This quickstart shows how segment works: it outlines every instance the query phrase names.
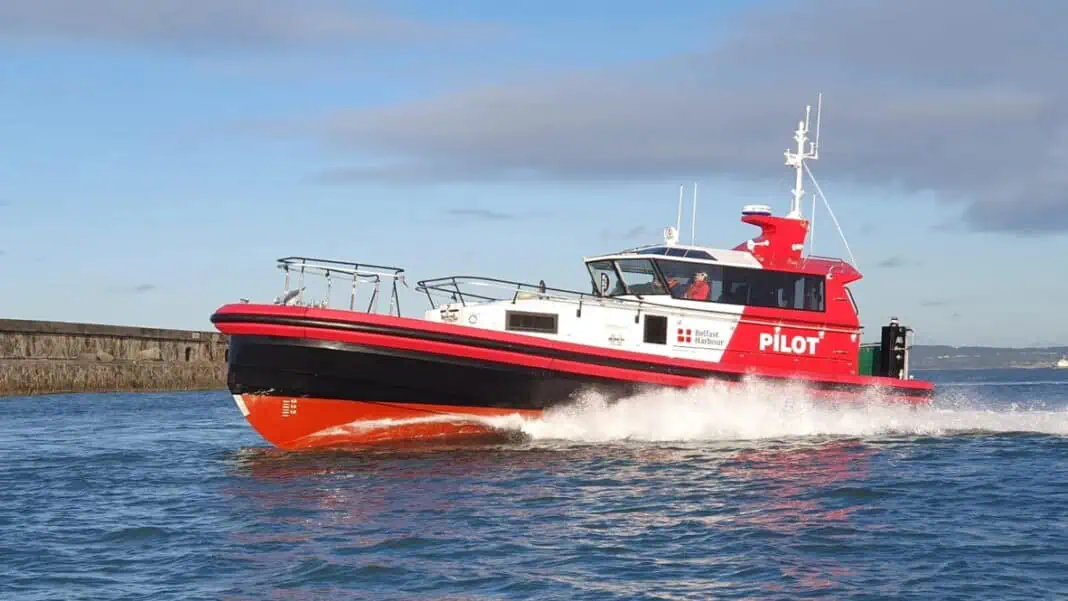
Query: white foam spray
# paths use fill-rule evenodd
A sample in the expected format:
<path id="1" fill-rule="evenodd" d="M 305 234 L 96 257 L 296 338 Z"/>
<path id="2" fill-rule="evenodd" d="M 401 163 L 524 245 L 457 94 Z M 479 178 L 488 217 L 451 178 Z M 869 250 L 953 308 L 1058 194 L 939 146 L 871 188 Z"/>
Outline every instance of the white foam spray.
<path id="1" fill-rule="evenodd" d="M 440 414 L 416 418 L 386 419 L 346 424 L 318 432 L 312 436 L 355 434 L 398 427 L 438 423 L 466 424 L 503 433 L 516 433 L 534 441 L 561 441 L 591 443 L 619 441 L 680 442 L 790 439 L 804 437 L 842 437 L 865 438 L 913 436 L 944 436 L 965 433 L 996 433 L 1019 432 L 1068 436 L 1068 405 L 1062 400 L 1058 409 L 1022 408 L 1017 404 L 989 405 L 961 389 L 955 394 L 942 393 L 932 405 L 916 407 L 890 401 L 874 390 L 858 401 L 833 404 L 809 395 L 800 384 L 782 385 L 750 382 L 733 388 L 717 381 L 688 389 L 660 389 L 611 402 L 597 393 L 588 393 L 573 402 L 557 406 L 535 419 L 512 415 L 498 417 Z"/>
<path id="2" fill-rule="evenodd" d="M 535 440 L 558 440 L 596 442 L 627 440 L 646 441 L 705 441 L 776 439 L 817 436 L 872 437 L 922 435 L 937 436 L 976 432 L 1025 432 L 1068 435 L 1068 410 L 1021 409 L 1016 406 L 985 408 L 965 396 L 943 397 L 931 405 L 913 408 L 899 403 L 888 402 L 875 393 L 858 402 L 833 405 L 807 396 L 800 386 L 755 384 L 729 389 L 717 382 L 685 390 L 663 389 L 608 403 L 598 394 L 588 394 L 574 403 L 549 410 L 539 419 L 523 419 L 515 415 L 485 420 L 497 428 L 518 430 Z"/>

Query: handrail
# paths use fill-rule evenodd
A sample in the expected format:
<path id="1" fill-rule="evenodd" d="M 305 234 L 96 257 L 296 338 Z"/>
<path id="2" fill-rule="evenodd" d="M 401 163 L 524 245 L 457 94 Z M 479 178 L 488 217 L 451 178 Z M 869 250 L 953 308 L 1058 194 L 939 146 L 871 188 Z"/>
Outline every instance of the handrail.
<path id="1" fill-rule="evenodd" d="M 383 277 L 391 280 L 390 301 L 388 313 L 400 315 L 400 305 L 397 284 L 398 280 L 407 287 L 403 268 L 365 263 L 296 256 L 290 256 L 277 259 L 277 267 L 285 273 L 283 294 L 275 299 L 275 304 L 313 306 L 323 308 L 329 307 L 332 287 L 332 275 L 348 276 L 351 281 L 351 288 L 349 310 L 356 310 L 356 300 L 358 283 L 373 283 L 373 291 L 365 312 L 373 312 L 377 311 L 380 288 Z M 326 279 L 326 299 L 318 303 L 304 303 L 305 275 L 320 276 Z M 290 272 L 296 272 L 299 277 L 296 289 L 290 289 Z"/>
<path id="2" fill-rule="evenodd" d="M 418 281 L 415 290 L 426 294 L 432 310 L 436 307 L 431 291 L 449 296 L 453 302 L 458 302 L 466 308 L 468 301 L 499 302 L 518 302 L 520 293 L 526 291 L 535 293 L 538 299 L 578 303 L 577 315 L 581 316 L 583 303 L 593 301 L 618 305 L 624 308 L 631 308 L 636 311 L 636 321 L 643 310 L 669 310 L 734 319 L 739 319 L 738 313 L 721 311 L 714 308 L 702 308 L 663 304 L 649 301 L 643 298 L 634 299 L 600 295 L 544 286 L 543 281 L 536 285 L 517 281 L 478 276 L 454 275 Z M 853 334 L 862 332 L 864 328 L 861 324 L 855 327 L 826 325 L 800 325 L 792 326 L 802 329 L 833 331 Z M 465 291 L 460 286 L 477 286 L 511 291 L 509 295 L 502 297 Z M 771 325 L 781 325 L 782 321 L 743 316 L 739 320 L 744 323 Z M 668 295 L 654 295 L 653 298 L 678 299 Z"/>
<path id="3" fill-rule="evenodd" d="M 462 305 L 466 306 L 465 296 L 473 299 L 485 301 L 498 301 L 510 299 L 477 294 L 472 292 L 465 292 L 459 288 L 461 283 L 466 285 L 502 288 L 506 286 L 513 291 L 512 300 L 516 300 L 520 292 L 525 291 L 535 292 L 544 299 L 554 297 L 548 293 L 557 293 L 582 300 L 589 298 L 596 299 L 612 298 L 572 290 L 545 286 L 543 281 L 538 284 L 531 284 L 517 281 L 478 276 L 456 275 L 417 281 L 416 291 L 425 293 L 433 309 L 434 301 L 430 293 L 431 290 L 449 295 L 455 301 L 459 301 Z M 611 299 L 626 302 L 639 302 L 628 299 Z"/>
<path id="4" fill-rule="evenodd" d="M 403 268 L 365 263 L 308 257 L 296 256 L 290 256 L 277 259 L 280 268 L 286 265 L 307 265 L 318 264 L 322 267 L 329 265 L 350 267 L 354 270 L 363 269 L 378 272 L 387 273 L 391 273 L 398 276 L 405 271 Z"/>

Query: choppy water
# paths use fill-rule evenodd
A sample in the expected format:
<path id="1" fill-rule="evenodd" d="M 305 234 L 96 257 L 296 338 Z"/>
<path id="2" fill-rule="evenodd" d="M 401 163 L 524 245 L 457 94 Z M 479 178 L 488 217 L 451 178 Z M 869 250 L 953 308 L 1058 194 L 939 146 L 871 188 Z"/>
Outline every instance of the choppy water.
<path id="1" fill-rule="evenodd" d="M 0 446 L 0 599 L 279 599 L 795 599 L 1066 599 L 1068 591 L 1068 370 L 1013 371 L 929 374 L 944 384 L 935 408 L 916 411 L 882 408 L 820 409 L 786 391 L 754 390 L 733 398 L 711 389 L 638 398 L 607 409 L 594 403 L 532 423 L 498 422 L 516 436 L 477 446 L 289 454 L 269 449 L 244 422 L 227 393 L 74 395 L 0 399 L 4 415 Z"/>

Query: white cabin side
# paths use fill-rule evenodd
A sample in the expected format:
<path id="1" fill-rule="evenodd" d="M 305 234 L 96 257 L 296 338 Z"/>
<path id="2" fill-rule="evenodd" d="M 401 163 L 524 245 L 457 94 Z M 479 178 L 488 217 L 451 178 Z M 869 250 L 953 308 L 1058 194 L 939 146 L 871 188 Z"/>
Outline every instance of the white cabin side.
<path id="1" fill-rule="evenodd" d="M 577 301 L 557 299 L 543 299 L 518 297 L 515 301 L 498 301 L 475 304 L 450 303 L 425 312 L 425 319 L 495 331 L 513 333 L 594 346 L 674 357 L 684 357 L 719 363 L 741 319 L 745 306 L 712 304 L 707 302 L 667 300 L 662 304 L 647 300 L 641 304 L 594 298 Z M 692 305 L 701 307 L 687 310 L 683 305 Z"/>

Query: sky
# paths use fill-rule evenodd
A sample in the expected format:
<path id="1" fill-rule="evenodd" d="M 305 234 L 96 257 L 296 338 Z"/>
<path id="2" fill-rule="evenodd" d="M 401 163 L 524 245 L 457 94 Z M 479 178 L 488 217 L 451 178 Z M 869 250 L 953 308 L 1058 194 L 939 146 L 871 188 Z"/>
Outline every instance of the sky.
<path id="1" fill-rule="evenodd" d="M 268 302 L 282 291 L 274 259 L 292 254 L 403 266 L 410 281 L 453 274 L 482 275 L 587 289 L 583 257 L 662 240 L 662 227 L 675 224 L 679 184 L 698 185 L 696 243 L 730 249 L 758 232 L 739 220 L 742 205 L 761 202 L 786 212 L 794 177 L 783 158 L 805 106 L 823 94 L 820 159 L 810 164 L 865 278 L 852 286 L 869 339 L 893 315 L 916 329 L 917 343 L 1016 346 L 1068 344 L 1067 280 L 1062 262 L 1068 250 L 1068 81 L 1061 73 L 1068 54 L 1068 24 L 1057 1 L 928 0 L 700 0 L 646 1 L 346 0 L 0 0 L 0 299 L 0 317 L 211 330 L 210 315 L 218 306 L 244 297 Z M 849 257 L 823 204 L 815 213 L 815 254 Z M 409 288 L 401 298 L 405 315 L 418 315 L 430 305 Z M 681 230 L 689 241 L 689 205 Z M 808 215 L 814 186 L 806 180 Z"/>

